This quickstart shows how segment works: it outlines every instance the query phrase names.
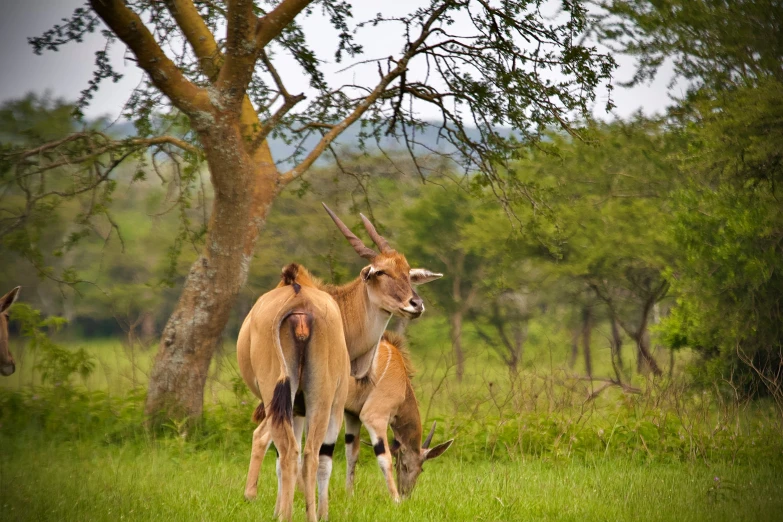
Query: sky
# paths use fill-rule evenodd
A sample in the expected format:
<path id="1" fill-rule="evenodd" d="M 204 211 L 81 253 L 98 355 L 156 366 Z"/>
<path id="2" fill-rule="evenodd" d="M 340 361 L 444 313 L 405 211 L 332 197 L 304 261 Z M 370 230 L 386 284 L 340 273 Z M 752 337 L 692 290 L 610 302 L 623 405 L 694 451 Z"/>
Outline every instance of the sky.
<path id="1" fill-rule="evenodd" d="M 99 33 L 90 35 L 81 43 L 72 43 L 55 52 L 47 51 L 41 56 L 35 55 L 27 41 L 27 37 L 40 35 L 83 3 L 83 0 L 0 0 L 0 68 L 0 102 L 24 96 L 28 92 L 49 93 L 54 97 L 75 100 L 86 86 L 92 75 L 95 51 L 103 47 L 103 40 Z M 669 103 L 667 86 L 671 73 L 665 69 L 652 84 L 626 89 L 616 86 L 612 94 L 616 107 L 611 115 L 604 111 L 607 93 L 602 91 L 593 109 L 594 116 L 606 120 L 613 116 L 626 117 L 639 110 L 648 115 L 662 111 Z M 112 119 L 116 118 L 131 91 L 142 80 L 142 73 L 132 62 L 123 59 L 126 49 L 118 42 L 110 53 L 116 70 L 125 75 L 119 83 L 105 82 L 86 111 L 88 118 L 107 115 Z M 376 65 L 371 65 L 338 73 L 346 64 L 337 64 L 331 59 L 333 31 L 326 32 L 315 18 L 303 24 L 308 41 L 316 43 L 316 49 L 329 49 L 327 53 L 319 56 L 329 61 L 323 65 L 328 78 L 353 81 L 366 79 L 370 82 L 377 78 Z M 361 43 L 365 45 L 366 57 L 388 56 L 391 51 L 400 50 L 400 30 L 394 27 L 381 25 L 372 29 Z M 383 3 L 365 0 L 355 3 L 355 20 L 371 18 L 383 6 L 384 15 L 391 9 L 405 14 L 421 3 L 415 0 L 397 0 Z M 633 73 L 632 60 L 626 57 L 616 57 L 620 65 L 615 74 L 616 81 L 627 80 Z M 306 90 L 306 79 L 289 74 L 287 80 L 289 91 Z M 283 63 L 277 68 L 285 72 L 296 70 Z"/>

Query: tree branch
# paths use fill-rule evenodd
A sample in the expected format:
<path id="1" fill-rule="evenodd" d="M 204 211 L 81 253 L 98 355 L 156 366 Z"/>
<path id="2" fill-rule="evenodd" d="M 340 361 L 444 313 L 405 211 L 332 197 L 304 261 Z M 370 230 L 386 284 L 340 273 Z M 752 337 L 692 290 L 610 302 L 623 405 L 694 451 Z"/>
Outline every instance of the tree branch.
<path id="1" fill-rule="evenodd" d="M 261 59 L 267 69 L 271 75 L 280 93 L 284 99 L 288 99 L 290 96 L 282 81 L 282 79 L 276 69 L 271 62 L 265 50 L 261 48 L 260 55 Z"/>
<path id="2" fill-rule="evenodd" d="M 226 59 L 216 82 L 218 90 L 228 107 L 239 107 L 239 103 L 245 95 L 248 84 L 252 76 L 255 64 L 261 50 L 270 42 L 279 35 L 312 0 L 284 0 L 270 12 L 258 20 L 253 13 L 254 3 L 250 0 L 228 0 Z"/>
<path id="3" fill-rule="evenodd" d="M 206 91 L 190 82 L 173 62 L 165 54 L 139 16 L 134 12 L 121 0 L 90 0 L 90 5 L 112 31 L 128 46 L 135 56 L 138 64 L 149 76 L 154 85 L 171 100 L 174 105 L 190 116 L 199 111 L 209 110 L 210 106 Z"/>
<path id="4" fill-rule="evenodd" d="M 216 79 L 224 59 L 223 55 L 219 49 L 213 35 L 191 0 L 165 0 L 168 9 L 185 36 L 198 60 L 200 68 L 206 77 L 213 83 Z"/>
<path id="5" fill-rule="evenodd" d="M 200 68 L 206 77 L 214 84 L 225 61 L 225 57 L 218 46 L 214 37 L 191 0 L 166 0 L 166 5 L 185 36 L 198 59 Z M 244 133 L 249 134 L 248 139 L 252 139 L 253 145 L 250 152 L 256 152 L 261 146 L 263 139 L 258 139 L 257 134 L 259 129 L 263 129 L 257 113 L 246 93 L 242 99 L 241 112 L 241 123 Z M 261 156 L 270 156 L 268 146 L 265 145 Z M 269 131 L 266 131 L 264 138 L 268 135 Z"/>
<path id="6" fill-rule="evenodd" d="M 442 5 L 433 11 L 422 25 L 421 32 L 416 40 L 408 43 L 405 53 L 396 63 L 395 67 L 390 69 L 381 79 L 373 91 L 356 106 L 352 112 L 333 128 L 323 136 L 321 140 L 301 163 L 282 175 L 279 182 L 283 186 L 298 178 L 312 165 L 329 145 L 347 128 L 356 121 L 385 93 L 388 86 L 406 71 L 409 61 L 419 52 L 422 45 L 431 33 L 432 26 L 450 6 L 452 2 L 444 1 Z"/>
<path id="7" fill-rule="evenodd" d="M 289 111 L 297 104 L 306 98 L 304 94 L 298 94 L 300 95 L 286 97 L 284 103 L 269 119 L 265 121 L 261 128 L 254 138 L 251 146 L 251 150 L 255 150 L 267 138 L 269 134 Z"/>
<path id="8" fill-rule="evenodd" d="M 86 162 L 107 153 L 117 150 L 126 148 L 137 149 L 168 144 L 192 153 L 199 153 L 200 149 L 179 138 L 171 136 L 161 136 L 149 138 L 134 138 L 123 140 L 113 140 L 101 132 L 87 132 L 75 134 L 63 139 L 50 142 L 29 150 L 3 155 L 2 157 L 7 158 L 12 162 L 20 164 L 28 158 L 50 152 L 65 144 L 80 140 L 87 141 L 86 147 L 95 147 L 86 149 L 82 155 L 75 157 L 65 157 L 64 159 L 47 164 L 29 172 L 25 172 L 24 178 L 63 166 Z M 99 138 L 104 141 L 100 143 L 91 142 L 91 138 Z"/>

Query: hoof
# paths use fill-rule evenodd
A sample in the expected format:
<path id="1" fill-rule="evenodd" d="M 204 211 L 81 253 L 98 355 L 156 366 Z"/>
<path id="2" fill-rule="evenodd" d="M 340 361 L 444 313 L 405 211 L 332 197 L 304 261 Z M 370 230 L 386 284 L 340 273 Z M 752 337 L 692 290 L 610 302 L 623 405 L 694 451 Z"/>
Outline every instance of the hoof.
<path id="1" fill-rule="evenodd" d="M 249 502 L 253 502 L 256 499 L 257 495 L 258 494 L 254 493 L 245 492 L 244 496 L 245 500 Z"/>

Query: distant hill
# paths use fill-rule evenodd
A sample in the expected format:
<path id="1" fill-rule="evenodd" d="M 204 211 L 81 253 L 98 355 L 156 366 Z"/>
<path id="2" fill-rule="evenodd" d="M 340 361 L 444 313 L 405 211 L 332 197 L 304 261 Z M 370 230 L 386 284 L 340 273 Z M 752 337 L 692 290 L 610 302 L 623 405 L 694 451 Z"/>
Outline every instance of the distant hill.
<path id="1" fill-rule="evenodd" d="M 432 150 L 447 154 L 455 152 L 455 148 L 449 143 L 443 139 L 438 138 L 438 123 L 434 123 L 423 131 L 416 131 L 416 139 L 421 145 L 414 148 L 414 153 L 423 155 Z M 342 147 L 358 148 L 360 124 L 356 123 L 343 132 L 335 142 L 338 149 Z M 280 161 L 284 158 L 288 158 L 294 151 L 294 146 L 286 144 L 282 139 L 269 139 L 270 147 L 272 154 L 276 161 Z M 117 121 L 111 128 L 111 132 L 119 136 L 131 136 L 136 133 L 131 121 Z M 406 151 L 405 141 L 395 139 L 391 137 L 385 137 L 380 144 L 387 151 Z M 478 140 L 480 136 L 478 130 L 474 127 L 467 127 L 466 131 L 469 138 Z M 312 135 L 304 144 L 306 150 L 310 150 L 317 142 L 318 138 Z M 503 128 L 498 131 L 501 136 L 506 137 L 513 135 L 513 131 L 507 128 Z M 367 143 L 367 149 L 372 152 L 376 147 L 374 143 Z M 326 162 L 330 161 L 329 155 L 325 154 L 319 162 Z M 282 163 L 281 167 L 285 168 L 289 165 Z"/>

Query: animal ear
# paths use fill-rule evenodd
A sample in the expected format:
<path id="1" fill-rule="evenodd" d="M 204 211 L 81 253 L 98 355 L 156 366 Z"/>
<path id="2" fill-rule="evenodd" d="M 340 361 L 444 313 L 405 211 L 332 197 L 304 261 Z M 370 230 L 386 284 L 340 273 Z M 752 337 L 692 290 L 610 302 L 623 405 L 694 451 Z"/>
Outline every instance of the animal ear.
<path id="1" fill-rule="evenodd" d="M 393 455 L 395 455 L 399 452 L 401 445 L 401 443 L 395 439 L 394 439 L 391 444 L 390 451 Z"/>
<path id="2" fill-rule="evenodd" d="M 411 283 L 415 285 L 420 285 L 443 277 L 443 274 L 431 272 L 430 270 L 418 268 L 414 268 L 409 271 Z"/>
<path id="3" fill-rule="evenodd" d="M 21 287 L 17 286 L 6 294 L 0 299 L 0 313 L 4 312 L 14 303 L 18 296 Z"/>
<path id="4" fill-rule="evenodd" d="M 426 450 L 424 456 L 424 460 L 430 460 L 440 456 L 450 447 L 454 439 L 452 439 L 440 444 L 433 448 Z"/>
<path id="5" fill-rule="evenodd" d="M 361 278 L 365 281 L 369 280 L 369 279 L 375 271 L 375 269 L 372 265 L 368 265 L 368 266 L 362 269 L 360 273 Z"/>

